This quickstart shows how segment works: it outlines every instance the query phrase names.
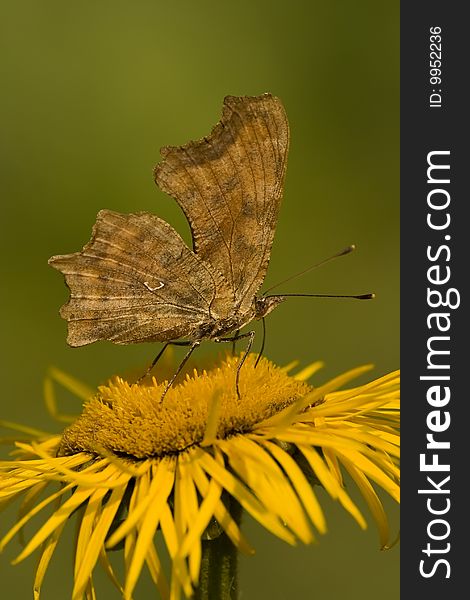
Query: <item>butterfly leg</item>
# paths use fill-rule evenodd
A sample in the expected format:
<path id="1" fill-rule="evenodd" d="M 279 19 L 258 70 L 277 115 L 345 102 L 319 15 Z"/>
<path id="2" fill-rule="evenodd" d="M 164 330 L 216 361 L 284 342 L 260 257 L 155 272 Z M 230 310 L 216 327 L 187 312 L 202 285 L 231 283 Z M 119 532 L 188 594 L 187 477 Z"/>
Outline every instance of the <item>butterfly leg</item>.
<path id="1" fill-rule="evenodd" d="M 153 369 L 165 351 L 169 345 L 186 346 L 190 346 L 192 342 L 167 342 L 160 351 L 145 372 L 142 376 L 137 379 L 136 383 L 139 384 Z"/>
<path id="2" fill-rule="evenodd" d="M 236 340 L 240 338 L 238 338 L 239 332 L 239 330 L 236 330 L 232 339 L 232 356 L 236 355 L 235 354 L 236 348 Z"/>
<path id="3" fill-rule="evenodd" d="M 237 367 L 236 376 L 236 386 L 237 398 L 240 400 L 239 382 L 241 369 L 251 349 L 254 340 L 255 332 L 251 331 L 243 336 L 239 336 L 238 339 L 241 339 L 241 337 L 249 337 L 248 343 L 244 353 Z"/>
<path id="4" fill-rule="evenodd" d="M 265 347 L 266 331 L 265 319 L 263 316 L 262 321 L 262 330 L 263 334 L 261 348 L 255 363 L 254 368 L 256 368 L 263 354 L 264 348 Z"/>
<path id="5" fill-rule="evenodd" d="M 255 334 L 254 330 L 243 334 L 236 333 L 233 337 L 227 338 L 215 338 L 214 341 L 218 343 L 223 342 L 234 342 L 241 339 L 249 338 L 247 346 L 243 355 L 240 361 L 237 366 L 236 377 L 236 390 L 238 399 L 240 399 L 239 384 L 240 371 L 251 349 Z"/>
<path id="6" fill-rule="evenodd" d="M 166 394 L 183 368 L 186 363 L 190 357 L 195 348 L 200 345 L 201 341 L 194 341 L 193 343 L 189 342 L 187 343 L 181 342 L 175 345 L 190 345 L 189 349 L 173 376 L 167 384 L 163 392 L 161 397 L 160 402 L 162 402 Z"/>

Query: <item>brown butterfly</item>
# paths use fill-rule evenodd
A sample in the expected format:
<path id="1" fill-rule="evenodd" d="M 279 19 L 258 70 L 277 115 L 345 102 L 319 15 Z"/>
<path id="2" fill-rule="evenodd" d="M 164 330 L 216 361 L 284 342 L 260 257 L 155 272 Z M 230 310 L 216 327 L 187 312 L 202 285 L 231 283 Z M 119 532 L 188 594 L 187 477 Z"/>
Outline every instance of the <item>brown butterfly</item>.
<path id="1" fill-rule="evenodd" d="M 204 338 L 218 341 L 252 321 L 264 317 L 283 301 L 283 296 L 256 297 L 267 270 L 283 188 L 289 140 L 289 128 L 285 111 L 279 99 L 269 94 L 256 97 L 225 97 L 221 120 L 207 137 L 180 147 L 166 147 L 161 150 L 163 160 L 155 169 L 155 180 L 160 189 L 174 197 L 189 221 L 193 239 L 193 250 L 189 249 L 178 233 L 166 222 L 153 214 L 143 212 L 125 215 L 108 210 L 100 211 L 89 243 L 78 253 L 51 257 L 49 263 L 64 274 L 71 298 L 61 309 L 60 315 L 68 321 L 68 344 L 77 347 L 101 340 L 124 344 L 153 341 L 174 342 L 183 338 L 192 351 Z M 250 333 L 240 337 L 254 336 Z"/>
<path id="2" fill-rule="evenodd" d="M 225 97 L 221 120 L 207 137 L 179 147 L 165 147 L 160 151 L 163 159 L 155 168 L 155 182 L 178 202 L 190 224 L 194 247 L 190 250 L 178 233 L 165 221 L 150 213 L 122 214 L 108 210 L 100 211 L 89 243 L 78 253 L 51 257 L 48 263 L 63 273 L 71 293 L 69 301 L 61 308 L 60 314 L 68 323 L 68 345 L 81 346 L 103 339 L 118 344 L 158 341 L 167 343 L 150 367 L 151 369 L 169 344 L 190 346 L 189 351 L 165 391 L 169 388 L 194 349 L 202 340 L 229 341 L 249 337 L 249 343 L 237 369 L 237 394 L 239 371 L 251 347 L 254 331 L 239 335 L 240 329 L 255 319 L 262 319 L 285 299 L 288 295 L 257 296 L 267 270 L 283 189 L 289 141 L 289 127 L 285 111 L 279 99 L 269 94 L 256 97 Z"/>

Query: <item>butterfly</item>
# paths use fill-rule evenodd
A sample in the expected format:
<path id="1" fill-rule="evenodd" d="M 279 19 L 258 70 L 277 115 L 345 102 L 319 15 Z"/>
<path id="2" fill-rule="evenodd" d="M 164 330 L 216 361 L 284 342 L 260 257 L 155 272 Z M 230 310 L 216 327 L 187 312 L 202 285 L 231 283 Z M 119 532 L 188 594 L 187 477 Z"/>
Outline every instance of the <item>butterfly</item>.
<path id="1" fill-rule="evenodd" d="M 154 364 L 168 344 L 186 345 L 190 348 L 177 374 L 195 347 L 204 340 L 229 341 L 249 337 L 249 343 L 237 372 L 237 394 L 239 370 L 251 347 L 254 333 L 238 334 L 241 329 L 255 319 L 262 319 L 284 300 L 286 296 L 259 296 L 258 292 L 266 276 L 282 196 L 289 144 L 289 126 L 285 110 L 280 100 L 269 93 L 254 97 L 227 96 L 224 100 L 222 118 L 207 137 L 176 147 L 163 147 L 160 152 L 163 160 L 154 169 L 155 182 L 161 190 L 174 198 L 183 211 L 190 225 L 193 247 L 189 248 L 178 233 L 165 220 L 147 212 L 124 214 L 108 210 L 98 212 L 91 239 L 80 252 L 52 257 L 48 263 L 63 274 L 70 293 L 70 298 L 59 312 L 68 324 L 67 344 L 76 348 L 102 339 L 121 344 L 158 341 L 166 343 Z"/>

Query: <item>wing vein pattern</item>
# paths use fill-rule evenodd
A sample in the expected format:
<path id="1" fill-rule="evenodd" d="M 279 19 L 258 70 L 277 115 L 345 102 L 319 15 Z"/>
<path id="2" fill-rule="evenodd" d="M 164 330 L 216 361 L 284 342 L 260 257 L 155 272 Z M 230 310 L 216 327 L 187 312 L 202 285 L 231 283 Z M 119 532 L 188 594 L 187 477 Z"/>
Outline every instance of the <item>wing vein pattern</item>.
<path id="1" fill-rule="evenodd" d="M 153 172 L 157 186 L 176 200 L 189 222 L 194 248 L 189 248 L 178 233 L 161 218 L 146 212 L 122 214 L 109 210 L 99 211 L 90 242 L 79 252 L 51 257 L 49 263 L 64 275 L 71 294 L 69 300 L 61 309 L 61 316 L 68 321 L 68 344 L 78 347 L 101 339 L 123 344 L 147 341 L 197 340 L 217 336 L 237 329 L 259 315 L 255 306 L 256 295 L 266 275 L 282 196 L 289 141 L 289 127 L 282 103 L 270 93 L 255 97 L 225 97 L 221 119 L 208 136 L 178 147 L 164 147 L 161 151 L 162 159 Z"/>

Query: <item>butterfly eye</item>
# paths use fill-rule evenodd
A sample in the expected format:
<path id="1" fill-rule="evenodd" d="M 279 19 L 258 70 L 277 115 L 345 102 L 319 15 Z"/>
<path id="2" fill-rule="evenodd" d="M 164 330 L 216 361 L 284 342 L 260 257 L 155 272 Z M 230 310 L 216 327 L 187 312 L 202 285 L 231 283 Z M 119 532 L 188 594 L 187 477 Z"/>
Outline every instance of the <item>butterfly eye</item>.
<path id="1" fill-rule="evenodd" d="M 157 285 L 152 287 L 149 283 L 150 282 L 145 281 L 143 284 L 150 292 L 154 292 L 158 290 L 163 288 L 165 284 L 164 283 L 160 281 Z"/>

